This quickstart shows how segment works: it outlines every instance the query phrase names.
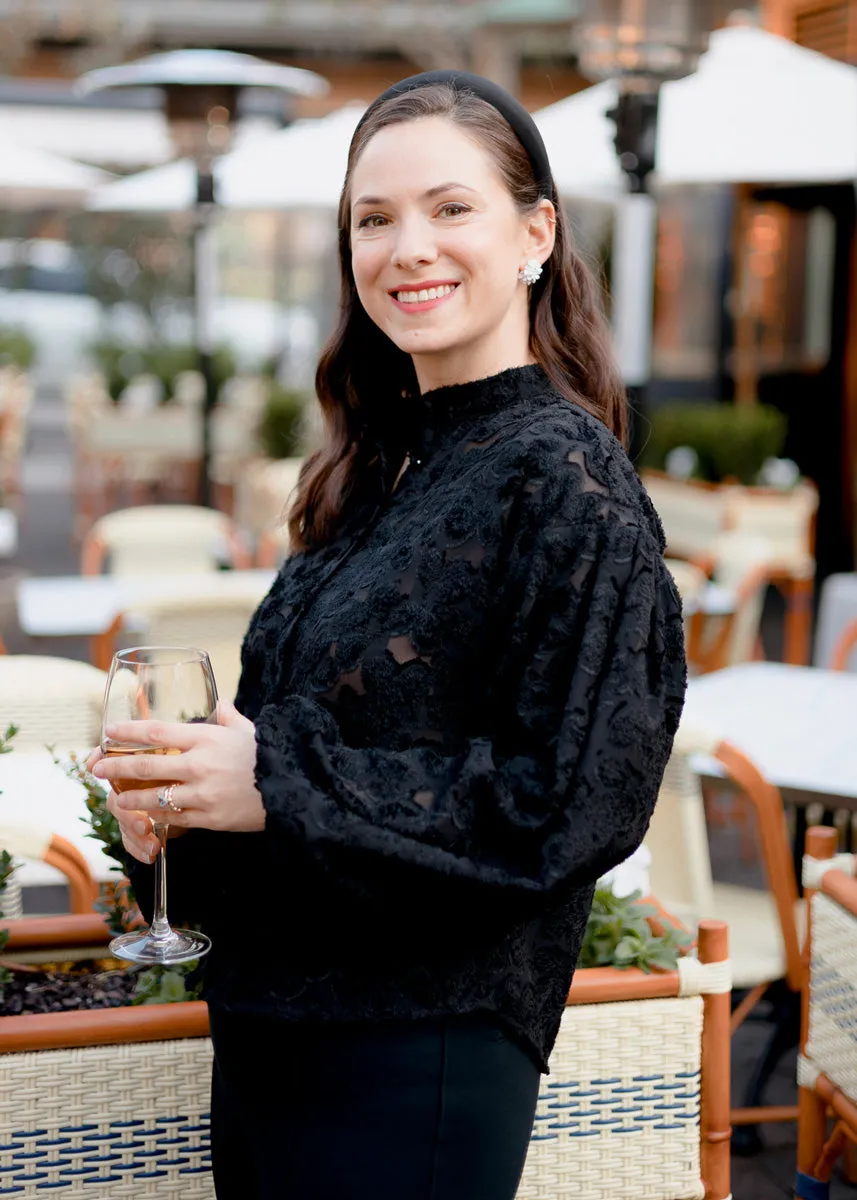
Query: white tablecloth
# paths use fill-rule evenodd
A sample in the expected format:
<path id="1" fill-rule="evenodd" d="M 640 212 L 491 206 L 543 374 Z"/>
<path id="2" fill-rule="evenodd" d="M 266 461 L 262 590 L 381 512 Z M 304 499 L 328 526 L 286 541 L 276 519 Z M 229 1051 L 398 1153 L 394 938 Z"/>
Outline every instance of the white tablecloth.
<path id="1" fill-rule="evenodd" d="M 837 798 L 853 803 L 857 798 L 857 675 L 776 663 L 749 663 L 732 667 L 690 680 L 682 724 L 730 742 L 749 756 L 766 777 L 779 788 Z M 705 772 L 720 773 L 706 761 Z"/>
<path id="2" fill-rule="evenodd" d="M 86 835 L 90 828 L 83 787 L 68 777 L 54 764 L 50 753 L 14 751 L 0 757 L 0 825 L 29 826 L 45 835 L 58 834 L 73 844 L 85 857 L 95 878 L 100 881 L 115 880 L 117 875 L 109 869 L 114 862 L 101 852 L 103 843 Z M 66 879 L 57 869 L 39 861 L 25 860 L 14 876 L 22 887 L 62 884 Z"/>
<path id="3" fill-rule="evenodd" d="M 217 571 L 209 574 L 163 575 L 152 577 L 73 576 L 25 578 L 17 586 L 18 619 L 23 631 L 31 637 L 92 636 L 108 630 L 118 615 L 133 609 L 134 601 L 151 601 L 198 594 L 203 582 L 207 594 L 214 596 L 253 596 L 261 600 L 276 576 L 272 570 Z"/>

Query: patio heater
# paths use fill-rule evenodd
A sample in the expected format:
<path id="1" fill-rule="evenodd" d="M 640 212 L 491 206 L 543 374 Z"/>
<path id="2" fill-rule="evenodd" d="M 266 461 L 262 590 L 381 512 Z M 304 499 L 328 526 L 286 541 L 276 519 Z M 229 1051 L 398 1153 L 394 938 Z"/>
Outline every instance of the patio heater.
<path id="1" fill-rule="evenodd" d="M 616 346 L 633 413 L 632 456 L 638 456 L 646 441 L 646 391 L 650 382 L 657 210 L 648 190 L 649 177 L 655 168 L 659 93 L 662 84 L 692 74 L 708 44 L 709 31 L 726 20 L 735 0 L 582 0 L 581 14 L 575 31 L 580 69 L 591 80 L 614 80 L 618 87 L 617 106 L 607 113 L 616 126 L 615 145 L 629 191 L 617 208 L 613 258 L 613 323 Z"/>
<path id="2" fill-rule="evenodd" d="M 156 87 L 162 90 L 164 109 L 176 155 L 192 159 L 196 168 L 196 197 L 194 207 L 194 289 L 195 335 L 199 370 L 206 384 L 202 414 L 202 466 L 200 482 L 200 503 L 211 504 L 211 415 L 218 396 L 213 367 L 213 309 L 216 290 L 216 257 L 214 241 L 214 217 L 217 207 L 215 160 L 229 150 L 240 96 L 247 87 L 273 89 L 289 95 L 316 96 L 327 92 L 329 85 L 323 77 L 308 70 L 277 65 L 246 54 L 220 50 L 188 49 L 154 55 L 121 66 L 98 69 L 81 76 L 76 87 L 83 94 L 110 89 Z"/>

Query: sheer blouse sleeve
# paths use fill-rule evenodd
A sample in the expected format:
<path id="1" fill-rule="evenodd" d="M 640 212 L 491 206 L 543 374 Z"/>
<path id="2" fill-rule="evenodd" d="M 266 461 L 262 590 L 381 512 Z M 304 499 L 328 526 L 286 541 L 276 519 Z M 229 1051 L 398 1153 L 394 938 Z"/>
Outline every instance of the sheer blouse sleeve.
<path id="1" fill-rule="evenodd" d="M 262 709 L 257 719 L 257 781 L 267 813 L 266 829 L 272 852 L 285 866 L 295 854 L 311 856 L 342 878 L 394 878 L 448 887 L 466 880 L 488 886 L 491 895 L 538 897 L 562 885 L 584 886 L 633 852 L 645 835 L 683 704 L 685 669 L 680 604 L 663 560 L 657 532 L 645 513 L 629 509 L 585 484 L 572 488 L 525 487 L 500 598 L 502 639 L 490 682 L 496 727 L 442 752 L 423 742 L 395 750 L 345 745 L 330 710 L 297 694 Z"/>

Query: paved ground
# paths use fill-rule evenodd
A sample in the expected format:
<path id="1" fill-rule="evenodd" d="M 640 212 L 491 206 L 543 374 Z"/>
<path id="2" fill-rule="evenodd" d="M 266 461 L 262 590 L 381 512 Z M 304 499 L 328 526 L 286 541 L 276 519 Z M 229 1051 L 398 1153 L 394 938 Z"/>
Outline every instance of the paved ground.
<path id="1" fill-rule="evenodd" d="M 60 402 L 55 396 L 40 396 L 32 415 L 24 480 L 26 492 L 19 552 L 13 560 L 0 563 L 0 632 L 10 652 L 54 653 L 86 659 L 89 650 L 86 641 L 66 639 L 35 643 L 22 634 L 16 622 L 13 585 L 22 572 L 38 575 L 73 573 L 77 570 L 78 550 L 72 539 L 71 471 Z M 763 1128 L 764 1151 L 747 1160 L 733 1156 L 733 1200 L 781 1200 L 792 1195 L 797 1133 L 793 1124 Z M 763 1021 L 746 1024 L 733 1041 L 734 1094 L 738 1097 L 766 1037 L 767 1025 Z M 716 876 L 749 882 L 755 869 L 743 864 L 728 831 L 712 832 L 712 857 Z M 769 1103 L 792 1104 L 796 1099 L 794 1054 L 783 1060 L 770 1087 Z M 778 645 L 778 605 L 771 601 L 765 645 Z M 831 1189 L 831 1200 L 857 1200 L 857 1188 L 837 1179 Z"/>

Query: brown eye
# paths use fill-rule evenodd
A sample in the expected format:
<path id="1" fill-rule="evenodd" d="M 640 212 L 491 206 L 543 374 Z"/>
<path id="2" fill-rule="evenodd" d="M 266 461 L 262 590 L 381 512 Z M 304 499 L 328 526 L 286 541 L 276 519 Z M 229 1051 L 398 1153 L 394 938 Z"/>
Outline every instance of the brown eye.
<path id="1" fill-rule="evenodd" d="M 358 228 L 381 228 L 388 220 L 380 214 L 369 214 L 361 219 L 358 224 Z"/>
<path id="2" fill-rule="evenodd" d="M 441 206 L 440 213 L 442 214 L 449 215 L 454 217 L 464 215 L 472 210 L 468 206 L 457 202 L 450 202 Z"/>

